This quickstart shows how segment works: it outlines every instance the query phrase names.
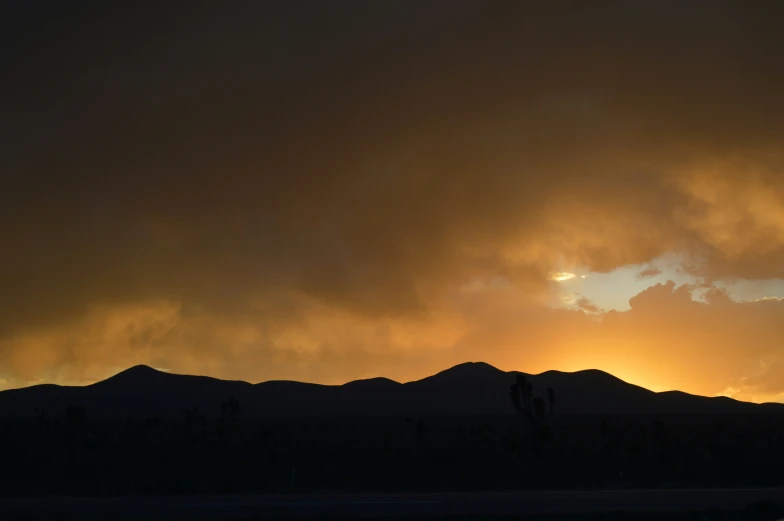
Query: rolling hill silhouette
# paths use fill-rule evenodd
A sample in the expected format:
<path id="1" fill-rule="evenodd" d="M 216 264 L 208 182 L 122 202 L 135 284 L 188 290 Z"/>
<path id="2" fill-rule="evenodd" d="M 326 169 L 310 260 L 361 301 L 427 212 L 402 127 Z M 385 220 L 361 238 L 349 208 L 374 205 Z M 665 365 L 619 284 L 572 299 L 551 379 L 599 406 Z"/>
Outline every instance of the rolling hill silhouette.
<path id="1" fill-rule="evenodd" d="M 426 378 L 406 383 L 380 378 L 353 381 L 342 385 L 325 385 L 288 381 L 271 381 L 255 384 L 239 381 L 229 381 L 203 376 L 171 374 L 145 366 L 135 366 L 98 383 L 81 387 L 46 384 L 0 392 L 0 416 L 34 415 L 37 409 L 55 415 L 72 406 L 84 406 L 91 416 L 174 416 L 196 407 L 208 415 L 220 413 L 222 402 L 233 396 L 240 402 L 243 416 L 318 416 L 451 415 L 514 414 L 507 393 L 517 371 L 506 372 L 482 362 L 468 362 L 453 367 Z M 739 414 L 784 413 L 784 403 L 753 404 L 723 397 L 709 398 L 676 391 L 657 393 L 626 382 L 599 370 L 570 372 L 550 371 L 526 377 L 533 383 L 535 396 L 546 396 L 547 387 L 556 390 L 555 414 Z"/>

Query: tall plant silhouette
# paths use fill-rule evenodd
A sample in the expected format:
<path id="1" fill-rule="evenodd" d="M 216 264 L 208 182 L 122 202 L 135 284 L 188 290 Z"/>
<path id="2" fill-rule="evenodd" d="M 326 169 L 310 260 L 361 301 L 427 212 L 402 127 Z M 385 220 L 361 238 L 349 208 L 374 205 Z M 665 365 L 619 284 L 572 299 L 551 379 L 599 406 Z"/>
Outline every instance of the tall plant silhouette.
<path id="1" fill-rule="evenodd" d="M 524 374 L 515 374 L 515 384 L 510 385 L 509 396 L 523 428 L 523 438 L 527 441 L 526 445 L 537 454 L 540 447 L 540 438 L 549 438 L 551 430 L 547 423 L 547 407 L 544 397 L 534 397 L 534 390 L 533 385 Z M 554 410 L 555 392 L 553 388 L 547 388 L 547 399 L 551 416 Z"/>
<path id="2" fill-rule="evenodd" d="M 519 373 L 515 375 L 515 383 L 510 386 L 510 398 L 521 422 L 523 431 L 522 436 L 530 447 L 534 448 L 536 431 L 533 402 L 533 385 L 528 380 L 526 376 Z"/>
<path id="3" fill-rule="evenodd" d="M 198 406 L 194 406 L 191 410 L 185 410 L 186 422 L 186 429 L 193 437 L 202 438 L 206 435 L 206 416 L 200 412 Z"/>
<path id="4" fill-rule="evenodd" d="M 511 401 L 519 419 L 522 419 L 524 412 L 521 397 L 521 392 L 519 384 L 516 383 L 511 385 L 509 393 Z"/>
<path id="5" fill-rule="evenodd" d="M 512 387 L 512 390 L 519 392 L 520 403 L 520 407 L 524 416 L 530 416 L 532 412 L 532 401 L 533 387 L 532 383 L 528 381 L 525 375 L 521 374 L 515 374 L 515 383 Z M 513 404 L 517 399 L 518 398 L 513 398 Z"/>

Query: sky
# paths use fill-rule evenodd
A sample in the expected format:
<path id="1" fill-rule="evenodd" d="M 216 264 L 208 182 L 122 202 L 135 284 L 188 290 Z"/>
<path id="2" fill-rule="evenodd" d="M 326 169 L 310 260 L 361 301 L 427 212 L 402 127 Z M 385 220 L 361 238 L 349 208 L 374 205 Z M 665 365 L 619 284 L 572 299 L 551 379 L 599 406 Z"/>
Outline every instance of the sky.
<path id="1" fill-rule="evenodd" d="M 9 1 L 0 3 L 0 114 L 0 389 L 50 382 L 68 385 L 91 383 L 134 365 L 255 382 L 277 378 L 336 384 L 377 375 L 407 382 L 469 360 L 530 373 L 597 368 L 656 391 L 673 389 L 757 401 L 784 401 L 784 67 L 783 3 L 707 0 L 505 2 L 454 0 L 209 2 L 172 0 L 164 3 Z"/>

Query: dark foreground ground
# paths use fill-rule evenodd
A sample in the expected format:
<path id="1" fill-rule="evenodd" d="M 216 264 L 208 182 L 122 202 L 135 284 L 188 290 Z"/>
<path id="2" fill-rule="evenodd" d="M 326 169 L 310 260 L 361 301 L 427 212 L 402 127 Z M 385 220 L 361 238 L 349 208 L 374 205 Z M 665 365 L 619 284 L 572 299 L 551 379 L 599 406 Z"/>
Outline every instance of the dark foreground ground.
<path id="1" fill-rule="evenodd" d="M 536 491 L 507 493 L 357 494 L 204 497 L 192 496 L 157 498 L 56 498 L 0 501 L 0 518 L 6 520 L 78 520 L 151 521 L 265 519 L 309 518 L 314 519 L 419 519 L 490 520 L 494 519 L 547 520 L 675 520 L 734 520 L 775 521 L 784 513 L 778 504 L 784 504 L 784 489 L 730 490 L 573 491 Z"/>
<path id="2" fill-rule="evenodd" d="M 535 438 L 523 432 L 515 417 L 315 418 L 297 419 L 184 416 L 180 418 L 104 419 L 82 415 L 0 420 L 0 497 L 84 496 L 95 497 L 308 493 L 386 493 L 542 490 L 581 490 L 688 488 L 784 488 L 784 418 L 777 416 L 562 416 L 554 415 L 541 424 Z"/>

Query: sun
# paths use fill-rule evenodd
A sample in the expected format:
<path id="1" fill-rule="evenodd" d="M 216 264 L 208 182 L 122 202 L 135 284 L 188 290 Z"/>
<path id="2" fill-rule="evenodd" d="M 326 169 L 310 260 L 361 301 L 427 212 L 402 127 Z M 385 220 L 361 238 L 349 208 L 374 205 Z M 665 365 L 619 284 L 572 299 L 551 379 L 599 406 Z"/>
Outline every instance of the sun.
<path id="1" fill-rule="evenodd" d="M 558 272 L 551 274 L 550 279 L 554 281 L 560 282 L 570 280 L 576 278 L 577 276 L 576 274 L 568 272 Z"/>

